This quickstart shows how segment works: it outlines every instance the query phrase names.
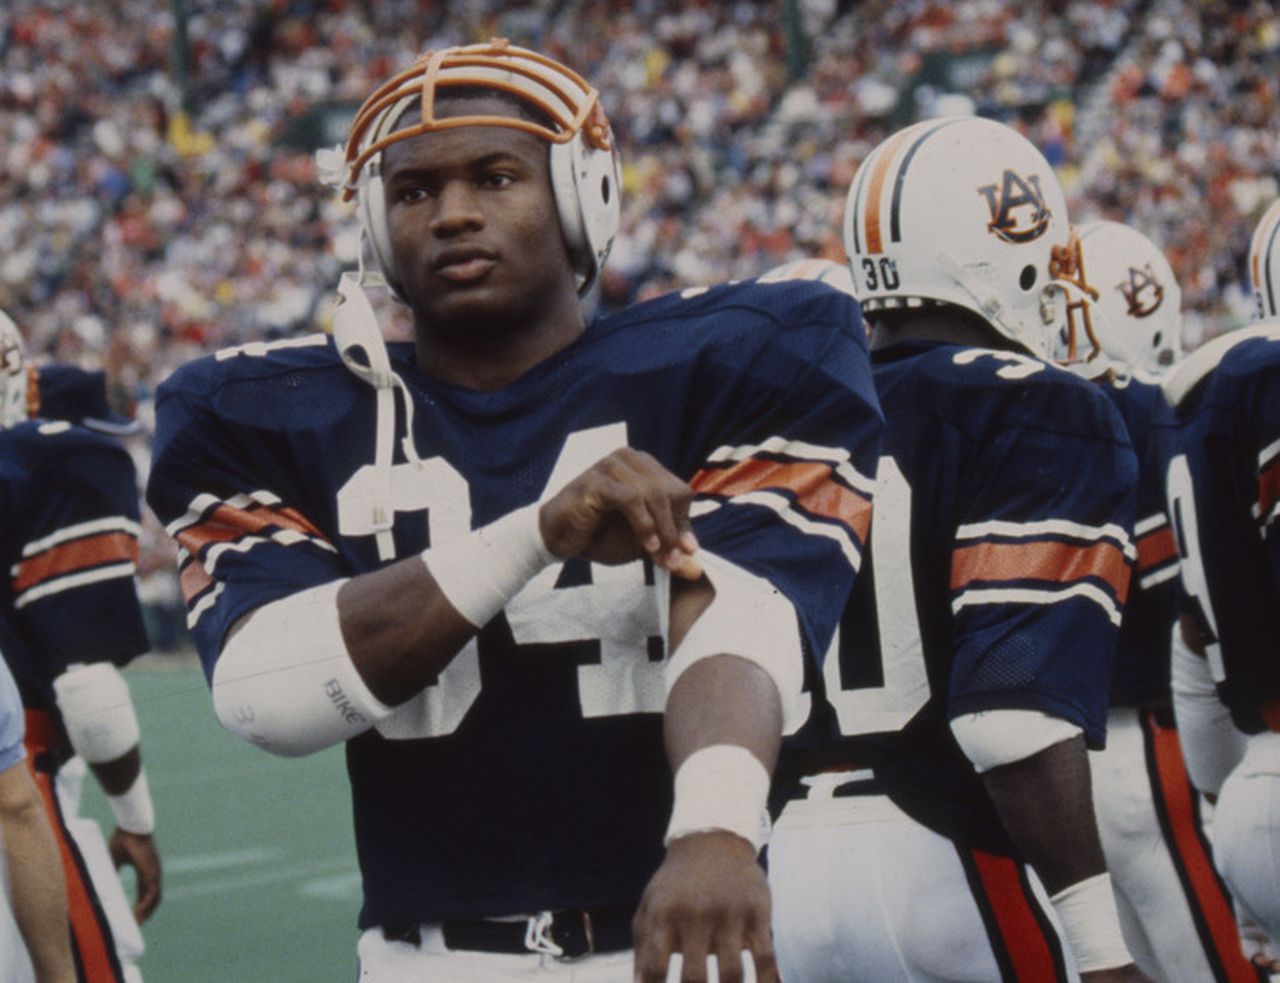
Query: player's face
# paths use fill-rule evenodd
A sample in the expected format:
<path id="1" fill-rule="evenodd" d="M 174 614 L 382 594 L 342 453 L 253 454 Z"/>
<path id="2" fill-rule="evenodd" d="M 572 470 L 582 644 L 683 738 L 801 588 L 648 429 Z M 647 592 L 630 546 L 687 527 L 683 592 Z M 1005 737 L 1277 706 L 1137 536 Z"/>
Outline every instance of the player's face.
<path id="1" fill-rule="evenodd" d="M 418 330 L 439 337 L 535 332 L 567 311 L 566 297 L 577 306 L 573 275 L 550 185 L 547 141 L 534 135 L 506 127 L 467 126 L 430 133 L 395 143 L 382 156 L 390 241 L 399 283 L 413 311 Z M 500 98 L 467 98 L 448 101 L 437 107 L 441 117 L 455 113 L 513 116 L 518 111 Z"/>

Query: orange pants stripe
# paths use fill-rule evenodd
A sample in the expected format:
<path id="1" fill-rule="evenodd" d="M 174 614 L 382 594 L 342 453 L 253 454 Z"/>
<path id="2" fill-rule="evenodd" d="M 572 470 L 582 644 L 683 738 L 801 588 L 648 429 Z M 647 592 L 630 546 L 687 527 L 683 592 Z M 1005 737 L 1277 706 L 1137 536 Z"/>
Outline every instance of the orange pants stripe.
<path id="1" fill-rule="evenodd" d="M 1214 865 L 1200 820 L 1197 795 L 1187 775 L 1176 729 L 1159 725 L 1154 710 L 1143 710 L 1140 716 L 1157 814 L 1206 956 L 1212 966 L 1216 983 L 1256 983 L 1267 978 L 1243 956 L 1231 899 Z"/>
<path id="2" fill-rule="evenodd" d="M 79 975 L 87 983 L 123 983 L 123 974 L 115 950 L 114 939 L 77 847 L 65 826 L 54 787 L 54 775 L 31 767 L 32 773 L 44 800 L 61 857 L 66 883 L 73 949 Z"/>
<path id="3" fill-rule="evenodd" d="M 1060 941 L 1028 882 L 1022 865 L 1009 858 L 974 850 L 958 849 L 959 854 L 984 921 L 1003 980 L 1048 983 L 1067 980 L 1065 962 Z"/>

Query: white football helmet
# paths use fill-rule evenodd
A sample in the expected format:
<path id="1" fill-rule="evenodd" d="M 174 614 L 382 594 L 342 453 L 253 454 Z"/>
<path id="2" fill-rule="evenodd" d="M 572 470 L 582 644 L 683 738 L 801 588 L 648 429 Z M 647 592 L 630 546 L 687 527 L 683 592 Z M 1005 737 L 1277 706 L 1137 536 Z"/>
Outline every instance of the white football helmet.
<path id="1" fill-rule="evenodd" d="M 598 92 L 574 71 L 536 52 L 510 45 L 505 39 L 493 39 L 489 43 L 425 52 L 410 68 L 387 81 L 368 97 L 354 119 L 346 149 L 345 199 L 358 194 L 360 220 L 389 283 L 397 295 L 380 170 L 381 154 L 390 144 L 436 130 L 478 125 L 509 127 L 533 133 L 549 141 L 551 182 L 564 237 L 574 261 L 579 295 L 587 294 L 609 253 L 620 222 L 620 167 L 610 126 L 599 101 Z M 519 117 L 467 115 L 436 119 L 435 104 L 439 91 L 458 87 L 479 88 L 520 98 L 552 122 L 551 128 Z M 417 102 L 422 106 L 420 122 L 393 130 L 402 113 Z"/>
<path id="2" fill-rule="evenodd" d="M 29 375 L 25 344 L 17 325 L 5 312 L 0 311 L 0 428 L 8 428 L 29 418 Z"/>
<path id="3" fill-rule="evenodd" d="M 1079 272 L 1078 249 L 1069 223 L 1063 191 L 1047 160 L 1028 140 L 1004 124 L 978 117 L 948 117 L 927 120 L 899 131 L 877 146 L 860 166 L 847 197 L 842 236 L 859 297 L 866 312 L 941 303 L 956 305 L 978 314 L 998 332 L 1035 356 L 1050 357 L 1061 323 L 1074 337 L 1078 314 L 1087 333 L 1091 291 Z"/>
<path id="4" fill-rule="evenodd" d="M 1080 245 L 1082 266 L 1099 295 L 1092 308 L 1091 326 L 1103 357 L 1095 358 L 1101 370 L 1109 361 L 1160 376 L 1182 356 L 1181 334 L 1182 330 L 1181 293 L 1171 267 L 1161 250 L 1147 237 L 1131 227 L 1112 221 L 1094 221 L 1077 226 L 1076 233 Z M 1073 355 L 1067 351 L 1068 339 L 1064 333 L 1059 337 L 1058 361 L 1069 366 Z"/>
<path id="5" fill-rule="evenodd" d="M 1280 200 L 1276 200 L 1265 212 L 1255 228 L 1249 248 L 1248 267 L 1251 285 L 1255 296 L 1257 320 L 1271 320 L 1280 317 Z"/>

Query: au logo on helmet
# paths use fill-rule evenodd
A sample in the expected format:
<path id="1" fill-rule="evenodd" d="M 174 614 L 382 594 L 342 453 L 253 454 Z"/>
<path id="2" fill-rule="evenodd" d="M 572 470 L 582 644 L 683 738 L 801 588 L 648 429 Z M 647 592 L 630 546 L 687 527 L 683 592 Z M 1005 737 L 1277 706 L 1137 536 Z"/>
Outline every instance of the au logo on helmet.
<path id="1" fill-rule="evenodd" d="M 1143 268 L 1128 267 L 1128 281 L 1122 281 L 1116 285 L 1126 300 L 1129 314 L 1136 318 L 1144 318 L 1154 313 L 1160 306 L 1164 297 L 1164 289 L 1158 280 L 1150 264 L 1146 264 Z"/>
<path id="2" fill-rule="evenodd" d="M 987 229 L 1004 241 L 1011 243 L 1023 243 L 1035 240 L 1047 230 L 1052 214 L 1046 206 L 1038 174 L 1023 178 L 1011 169 L 1005 169 L 1000 183 L 982 186 L 977 189 L 986 199 L 992 217 Z"/>

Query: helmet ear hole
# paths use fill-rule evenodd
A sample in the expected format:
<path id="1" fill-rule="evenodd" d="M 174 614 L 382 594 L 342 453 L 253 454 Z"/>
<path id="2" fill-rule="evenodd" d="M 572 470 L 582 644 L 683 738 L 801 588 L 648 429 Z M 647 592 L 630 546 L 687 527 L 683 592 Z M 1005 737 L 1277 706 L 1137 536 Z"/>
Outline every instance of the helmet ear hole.
<path id="1" fill-rule="evenodd" d="M 1163 338 L 1162 332 L 1156 332 L 1153 337 L 1152 342 L 1152 347 L 1157 348 L 1161 345 Z"/>
<path id="2" fill-rule="evenodd" d="M 1036 268 L 1032 265 L 1027 265 L 1022 269 L 1019 280 L 1019 285 L 1023 291 L 1029 291 L 1033 289 L 1037 281 L 1038 277 Z"/>

